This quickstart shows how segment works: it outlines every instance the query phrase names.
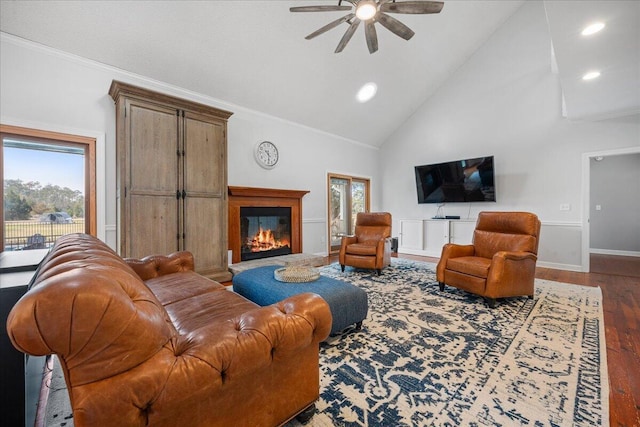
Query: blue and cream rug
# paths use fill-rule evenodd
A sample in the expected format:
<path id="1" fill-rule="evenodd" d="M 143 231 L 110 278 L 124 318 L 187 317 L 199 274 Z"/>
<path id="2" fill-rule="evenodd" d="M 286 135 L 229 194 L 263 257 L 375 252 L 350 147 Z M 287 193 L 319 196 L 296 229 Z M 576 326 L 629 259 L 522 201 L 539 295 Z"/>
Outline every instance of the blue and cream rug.
<path id="1" fill-rule="evenodd" d="M 440 292 L 435 278 L 434 265 L 394 258 L 391 267 L 384 269 L 380 277 L 371 272 L 349 268 L 342 274 L 338 264 L 323 267 L 322 274 L 348 281 L 367 290 L 371 309 L 361 331 L 352 331 L 331 339 L 321 347 L 321 395 L 317 405 L 317 413 L 307 425 L 319 426 L 609 426 L 608 383 L 601 292 L 599 288 L 536 280 L 535 299 L 515 298 L 499 301 L 496 309 L 489 309 L 481 298 L 450 287 Z"/>
<path id="2" fill-rule="evenodd" d="M 481 298 L 450 287 L 440 293 L 432 264 L 394 258 L 391 265 L 378 276 L 373 272 L 348 268 L 342 273 L 338 264 L 322 267 L 322 274 L 347 281 L 366 290 L 369 298 L 369 313 L 361 331 L 348 330 L 322 344 L 320 352 L 321 388 L 316 415 L 305 425 L 311 427 L 348 426 L 609 426 L 608 384 L 601 290 L 597 288 L 537 280 L 535 299 L 513 298 L 499 301 L 496 309 L 489 309 Z M 50 398 L 46 426 L 73 426 L 63 381 L 59 377 L 53 393 L 63 398 Z M 293 420 L 286 427 L 301 425 Z"/>

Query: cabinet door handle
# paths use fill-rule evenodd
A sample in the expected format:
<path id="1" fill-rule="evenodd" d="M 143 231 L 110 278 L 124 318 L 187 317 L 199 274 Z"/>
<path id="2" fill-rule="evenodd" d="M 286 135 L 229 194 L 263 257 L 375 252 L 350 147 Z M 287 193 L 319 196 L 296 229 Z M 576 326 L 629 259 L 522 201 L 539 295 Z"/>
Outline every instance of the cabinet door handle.
<path id="1" fill-rule="evenodd" d="M 186 197 L 186 192 L 183 188 L 182 193 L 182 199 L 185 199 Z"/>

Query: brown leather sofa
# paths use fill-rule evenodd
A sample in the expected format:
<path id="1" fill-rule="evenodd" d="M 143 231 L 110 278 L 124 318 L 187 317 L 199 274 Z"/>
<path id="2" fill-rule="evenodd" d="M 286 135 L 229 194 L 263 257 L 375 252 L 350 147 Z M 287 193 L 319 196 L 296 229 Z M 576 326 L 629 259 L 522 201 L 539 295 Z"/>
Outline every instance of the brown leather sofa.
<path id="1" fill-rule="evenodd" d="M 353 236 L 346 236 L 342 237 L 339 255 L 339 262 L 341 266 L 343 272 L 346 265 L 365 269 L 375 269 L 379 276 L 383 267 L 390 266 L 391 254 L 391 236 L 392 218 L 390 213 L 386 212 L 380 212 L 366 213 L 362 212 L 357 214 L 356 221 L 355 232 Z"/>
<path id="2" fill-rule="evenodd" d="M 193 272 L 193 256 L 187 252 L 125 261 L 98 239 L 82 234 L 61 236 L 38 270 L 30 289 L 12 309 L 7 322 L 7 331 L 16 349 L 32 355 L 57 354 L 61 363 L 68 389 L 76 426 L 279 426 L 314 404 L 319 395 L 319 343 L 328 336 L 332 321 L 328 304 L 314 293 L 301 294 L 262 308 L 217 283 Z"/>
<path id="3" fill-rule="evenodd" d="M 497 298 L 517 296 L 527 296 L 533 299 L 535 271 L 541 224 L 537 216 L 528 212 L 481 212 L 478 217 L 472 245 L 444 244 L 436 272 L 441 292 L 445 285 L 453 286 L 484 297 L 491 308 L 495 307 Z"/>

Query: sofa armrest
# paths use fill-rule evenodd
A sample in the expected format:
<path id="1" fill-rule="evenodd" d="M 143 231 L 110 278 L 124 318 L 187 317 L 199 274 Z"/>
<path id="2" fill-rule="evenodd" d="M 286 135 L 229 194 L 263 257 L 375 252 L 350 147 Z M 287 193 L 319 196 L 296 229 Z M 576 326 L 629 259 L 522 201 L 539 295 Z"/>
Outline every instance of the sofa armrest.
<path id="1" fill-rule="evenodd" d="M 227 380 L 252 374 L 269 366 L 279 357 L 288 357 L 305 347 L 316 346 L 329 335 L 332 324 L 332 318 L 328 303 L 318 295 L 311 293 L 302 293 L 288 298 L 275 304 L 250 310 L 226 322 L 216 322 L 202 329 L 198 337 L 192 336 L 185 336 L 176 343 L 175 354 L 184 361 L 203 362 L 215 371 L 219 376 L 213 381 L 220 385 Z M 205 339 L 215 335 L 215 339 Z M 209 375 L 210 380 L 214 379 Z"/>
<path id="2" fill-rule="evenodd" d="M 332 316 L 328 303 L 319 295 L 312 293 L 303 293 L 292 296 L 272 305 L 245 312 L 236 319 L 239 330 L 244 331 L 256 331 L 266 336 L 273 346 L 273 351 L 293 351 L 313 343 L 319 343 L 328 337 L 332 326 Z"/>
<path id="3" fill-rule="evenodd" d="M 131 267 L 140 278 L 144 281 L 161 276 L 174 273 L 194 270 L 194 259 L 192 253 L 185 251 L 176 252 L 166 256 L 160 255 L 152 255 L 140 259 L 132 258 L 125 258 L 125 262 Z"/>

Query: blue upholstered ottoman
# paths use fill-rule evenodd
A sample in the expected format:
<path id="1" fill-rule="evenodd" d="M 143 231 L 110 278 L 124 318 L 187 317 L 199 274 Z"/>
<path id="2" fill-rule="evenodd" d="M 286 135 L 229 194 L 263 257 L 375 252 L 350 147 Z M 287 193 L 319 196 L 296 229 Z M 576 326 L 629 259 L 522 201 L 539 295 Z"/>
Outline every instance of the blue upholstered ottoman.
<path id="1" fill-rule="evenodd" d="M 362 289 L 345 282 L 324 276 L 312 282 L 296 283 L 280 282 L 274 278 L 274 270 L 283 267 L 279 265 L 272 265 L 250 269 L 234 275 L 232 282 L 234 291 L 261 306 L 270 305 L 293 295 L 306 292 L 311 292 L 320 295 L 328 304 L 333 317 L 331 335 L 340 332 L 348 326 L 354 324 L 359 328 L 366 317 L 368 312 L 368 300 L 366 292 Z"/>

